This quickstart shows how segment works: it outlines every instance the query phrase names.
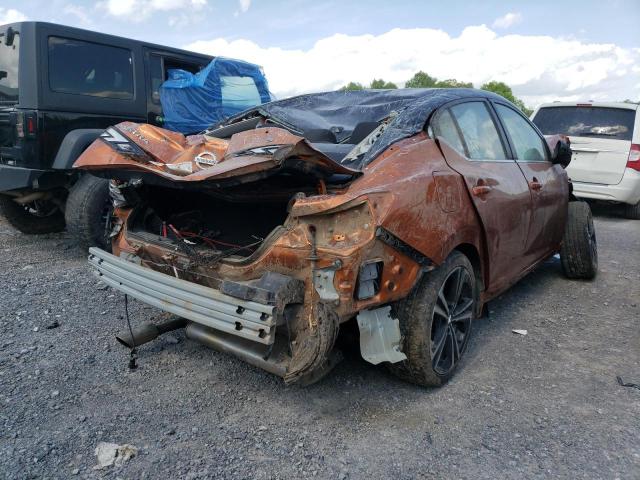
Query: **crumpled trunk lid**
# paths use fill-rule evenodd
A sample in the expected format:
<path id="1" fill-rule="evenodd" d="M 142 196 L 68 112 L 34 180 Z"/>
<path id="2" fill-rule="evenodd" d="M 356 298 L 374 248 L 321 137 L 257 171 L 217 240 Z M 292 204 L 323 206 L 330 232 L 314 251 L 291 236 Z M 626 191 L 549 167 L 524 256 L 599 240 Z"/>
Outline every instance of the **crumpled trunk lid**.
<path id="1" fill-rule="evenodd" d="M 353 175 L 359 172 L 336 163 L 324 154 L 314 148 L 304 138 L 292 134 L 285 129 L 273 127 L 253 129 L 234 134 L 229 140 L 203 135 L 187 136 L 146 124 L 124 122 L 106 130 L 75 162 L 74 167 L 89 170 L 125 170 L 151 173 L 172 181 L 185 182 L 240 180 L 243 176 L 248 181 L 284 169 L 299 171 L 321 179 L 335 174 L 346 174 Z"/>

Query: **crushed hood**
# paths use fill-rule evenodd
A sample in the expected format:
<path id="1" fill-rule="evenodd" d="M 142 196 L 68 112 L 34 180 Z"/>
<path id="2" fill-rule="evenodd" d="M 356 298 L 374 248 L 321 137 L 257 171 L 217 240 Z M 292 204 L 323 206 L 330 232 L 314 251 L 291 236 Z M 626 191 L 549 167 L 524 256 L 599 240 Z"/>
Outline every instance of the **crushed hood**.
<path id="1" fill-rule="evenodd" d="M 125 170 L 151 173 L 172 181 L 187 182 L 228 179 L 286 169 L 295 170 L 321 178 L 337 174 L 355 175 L 358 171 L 339 164 L 311 146 L 304 138 L 293 134 L 284 129 L 274 127 L 253 129 L 235 134 L 229 140 L 216 138 L 205 134 L 187 136 L 150 125 L 124 122 L 106 130 L 75 162 L 74 168 L 90 170 Z"/>

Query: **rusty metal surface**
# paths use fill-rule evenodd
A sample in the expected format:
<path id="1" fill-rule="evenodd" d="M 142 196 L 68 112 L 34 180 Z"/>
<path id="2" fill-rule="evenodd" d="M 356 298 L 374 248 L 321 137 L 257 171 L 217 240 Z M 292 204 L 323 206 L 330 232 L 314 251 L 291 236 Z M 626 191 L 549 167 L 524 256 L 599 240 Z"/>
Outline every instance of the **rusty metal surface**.
<path id="1" fill-rule="evenodd" d="M 286 325 L 291 339 L 285 381 L 302 381 L 326 365 L 340 324 L 354 317 L 359 311 L 375 309 L 406 297 L 422 274 L 440 265 L 455 248 L 469 256 L 477 271 L 480 288 L 480 306 L 516 282 L 524 274 L 560 247 L 566 212 L 561 208 L 568 197 L 566 175 L 561 168 L 509 162 L 470 162 L 450 147 L 421 133 L 393 144 L 347 184 L 337 187 L 319 181 L 315 196 L 296 195 L 289 204 L 287 218 L 251 254 L 230 256 L 209 261 L 196 258 L 186 250 L 132 233 L 128 224 L 135 208 L 116 208 L 115 217 L 120 229 L 112 242 L 115 256 L 127 253 L 139 257 L 144 267 L 211 288 L 218 288 L 223 280 L 250 283 L 269 273 L 287 275 L 303 284 L 303 301 L 292 303 L 293 309 L 280 308 L 278 325 Z M 279 128 L 253 129 L 233 135 L 229 141 L 201 135 L 187 138 L 154 127 L 129 124 L 120 127 L 154 160 L 149 162 L 119 154 L 104 142 L 98 141 L 75 163 L 78 168 L 123 168 L 144 170 L 177 181 L 201 181 L 269 169 L 293 158 L 307 166 L 337 173 L 350 172 L 324 156 L 302 138 Z M 359 273 L 363 262 L 381 262 L 378 290 L 370 298 L 358 299 L 356 293 Z M 190 163 L 195 172 L 178 175 L 167 172 L 167 165 Z M 543 180 L 546 188 L 536 196 L 531 195 L 529 181 Z M 204 152 L 212 152 L 207 167 L 196 166 L 196 158 Z M 249 150 L 273 147 L 259 152 Z"/>
<path id="2" fill-rule="evenodd" d="M 313 148 L 304 138 L 292 134 L 281 128 L 260 128 L 234 134 L 229 141 L 204 135 L 186 137 L 181 134 L 150 125 L 130 122 L 122 122 L 115 127 L 116 131 L 138 146 L 145 153 L 138 155 L 124 155 L 115 150 L 108 142 L 101 139 L 96 140 L 75 162 L 74 168 L 88 169 L 113 170 L 123 169 L 153 173 L 168 180 L 179 182 L 193 182 L 236 177 L 267 170 L 280 166 L 288 159 L 295 157 L 304 161 L 304 166 L 310 169 L 315 168 L 331 173 L 355 174 L 357 171 L 341 166 Z"/>

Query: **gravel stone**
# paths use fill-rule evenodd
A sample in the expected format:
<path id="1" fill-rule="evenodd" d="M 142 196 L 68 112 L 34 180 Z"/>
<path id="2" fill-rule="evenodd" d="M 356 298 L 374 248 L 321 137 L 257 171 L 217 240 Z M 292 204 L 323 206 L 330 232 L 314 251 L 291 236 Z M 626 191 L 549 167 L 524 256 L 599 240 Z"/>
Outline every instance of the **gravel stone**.
<path id="1" fill-rule="evenodd" d="M 637 287 L 640 282 L 640 222 L 598 213 L 595 218 L 601 269 L 592 283 L 563 279 L 558 259 L 551 259 L 490 304 L 490 315 L 474 323 L 475 334 L 458 375 L 444 388 L 430 390 L 407 384 L 361 359 L 356 345 L 345 349 L 345 359 L 320 383 L 304 388 L 286 385 L 278 378 L 231 357 L 196 344 L 177 331 L 166 337 L 138 348 L 138 370 L 128 370 L 129 351 L 115 342 L 114 335 L 125 327 L 123 297 L 119 292 L 99 286 L 87 265 L 86 252 L 74 247 L 67 233 L 38 236 L 22 235 L 0 221 L 0 478 L 104 478 L 279 479 L 292 478 L 393 479 L 598 478 L 637 479 L 640 468 L 640 390 L 618 386 L 616 376 L 640 384 L 640 312 Z M 140 453 L 120 466 L 94 471 L 96 444 L 104 440 L 141 447 Z M 131 299 L 129 309 L 132 324 L 158 320 L 162 312 Z M 55 317 L 58 326 L 32 334 L 33 325 L 51 325 Z M 512 334 L 512 329 L 528 329 L 527 337 Z"/>

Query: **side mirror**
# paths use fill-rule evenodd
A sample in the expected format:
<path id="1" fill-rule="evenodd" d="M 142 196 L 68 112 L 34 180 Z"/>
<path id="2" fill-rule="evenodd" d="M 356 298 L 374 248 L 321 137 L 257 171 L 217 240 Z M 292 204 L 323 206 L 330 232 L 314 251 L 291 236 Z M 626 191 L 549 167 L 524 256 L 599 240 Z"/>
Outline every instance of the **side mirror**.
<path id="1" fill-rule="evenodd" d="M 570 164 L 572 157 L 572 151 L 570 145 L 570 139 L 564 135 L 555 135 L 551 136 L 545 137 L 550 148 L 551 154 L 551 162 L 554 164 L 558 164 L 565 168 Z"/>

